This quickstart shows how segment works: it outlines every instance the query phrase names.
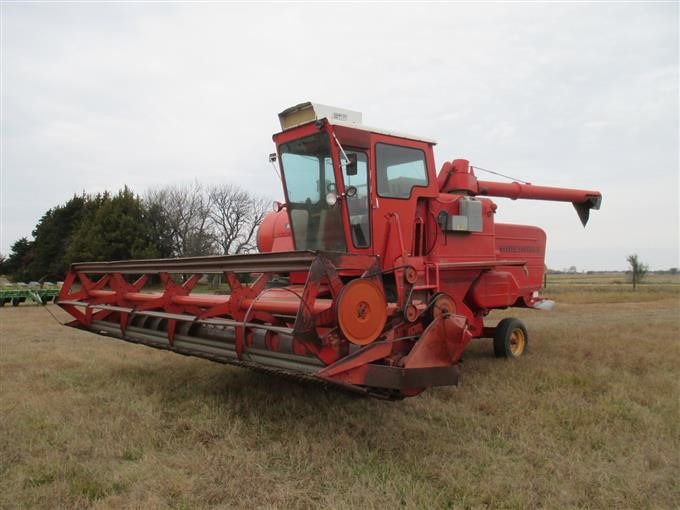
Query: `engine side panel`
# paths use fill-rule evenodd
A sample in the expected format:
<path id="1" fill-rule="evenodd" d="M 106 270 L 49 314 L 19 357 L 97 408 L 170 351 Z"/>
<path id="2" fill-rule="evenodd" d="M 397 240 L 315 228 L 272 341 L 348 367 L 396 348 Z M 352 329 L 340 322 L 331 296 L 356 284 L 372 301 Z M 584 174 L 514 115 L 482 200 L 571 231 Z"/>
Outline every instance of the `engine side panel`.
<path id="1" fill-rule="evenodd" d="M 540 228 L 533 226 L 497 223 L 495 229 L 496 258 L 504 260 L 519 260 L 527 262 L 525 267 L 509 267 L 504 269 L 513 275 L 518 285 L 518 296 L 523 299 L 525 305 L 530 306 L 535 300 L 534 292 L 540 289 L 543 281 L 545 266 L 546 233 Z"/>

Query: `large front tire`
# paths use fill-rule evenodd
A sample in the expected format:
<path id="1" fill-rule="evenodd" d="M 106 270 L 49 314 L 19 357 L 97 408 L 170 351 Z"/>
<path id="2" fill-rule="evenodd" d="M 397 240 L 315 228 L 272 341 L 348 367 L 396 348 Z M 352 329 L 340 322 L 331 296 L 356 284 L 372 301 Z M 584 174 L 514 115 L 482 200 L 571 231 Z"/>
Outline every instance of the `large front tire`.
<path id="1" fill-rule="evenodd" d="M 516 358 L 520 357 L 526 353 L 528 348 L 528 334 L 525 326 L 521 320 L 514 318 L 507 318 L 500 321 L 500 323 L 496 326 L 493 340 L 495 356 L 501 358 Z"/>

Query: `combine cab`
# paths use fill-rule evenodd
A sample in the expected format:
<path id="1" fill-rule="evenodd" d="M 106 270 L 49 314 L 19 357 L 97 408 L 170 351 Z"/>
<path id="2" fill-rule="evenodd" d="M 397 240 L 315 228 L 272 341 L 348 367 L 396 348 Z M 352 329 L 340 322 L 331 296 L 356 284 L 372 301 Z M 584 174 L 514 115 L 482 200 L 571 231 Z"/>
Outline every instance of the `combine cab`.
<path id="1" fill-rule="evenodd" d="M 457 384 L 459 357 L 473 338 L 492 338 L 497 357 L 518 357 L 526 351 L 528 336 L 525 326 L 518 319 L 506 319 L 494 327 L 485 326 L 484 319 L 491 309 L 514 307 L 543 308 L 550 304 L 538 297 L 544 271 L 545 233 L 537 227 L 494 223 L 495 196 L 572 202 L 585 226 L 590 210 L 600 208 L 600 192 L 481 181 L 465 159 L 447 163 L 436 173 L 431 140 L 361 126 L 361 114 L 305 102 L 280 114 L 282 131 L 274 136 L 286 201 L 265 219 L 257 236 L 260 254 L 73 264 L 56 303 L 75 318 L 69 325 L 96 333 L 179 353 L 319 382 L 389 399 L 415 395 L 431 386 Z M 204 274 L 222 274 L 230 286 L 230 295 L 197 294 L 191 291 Z"/>

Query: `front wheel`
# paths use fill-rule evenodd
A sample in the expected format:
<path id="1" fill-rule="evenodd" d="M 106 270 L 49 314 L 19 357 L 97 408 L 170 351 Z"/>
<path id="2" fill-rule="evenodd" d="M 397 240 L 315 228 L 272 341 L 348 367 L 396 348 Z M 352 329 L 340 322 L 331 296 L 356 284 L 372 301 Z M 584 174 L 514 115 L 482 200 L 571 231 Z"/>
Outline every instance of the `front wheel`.
<path id="1" fill-rule="evenodd" d="M 521 320 L 514 318 L 505 318 L 496 326 L 493 339 L 495 356 L 501 358 L 516 358 L 522 356 L 527 352 L 528 342 L 528 334 L 525 326 Z"/>

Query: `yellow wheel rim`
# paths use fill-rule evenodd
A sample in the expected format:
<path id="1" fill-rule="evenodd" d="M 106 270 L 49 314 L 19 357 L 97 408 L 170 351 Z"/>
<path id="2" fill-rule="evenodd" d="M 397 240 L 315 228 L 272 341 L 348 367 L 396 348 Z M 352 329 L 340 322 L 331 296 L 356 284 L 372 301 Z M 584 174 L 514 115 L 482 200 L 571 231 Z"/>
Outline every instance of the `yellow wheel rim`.
<path id="1" fill-rule="evenodd" d="M 510 338 L 510 349 L 511 353 L 514 357 L 522 355 L 525 349 L 526 343 L 526 336 L 524 332 L 521 328 L 515 328 L 512 332 Z"/>

